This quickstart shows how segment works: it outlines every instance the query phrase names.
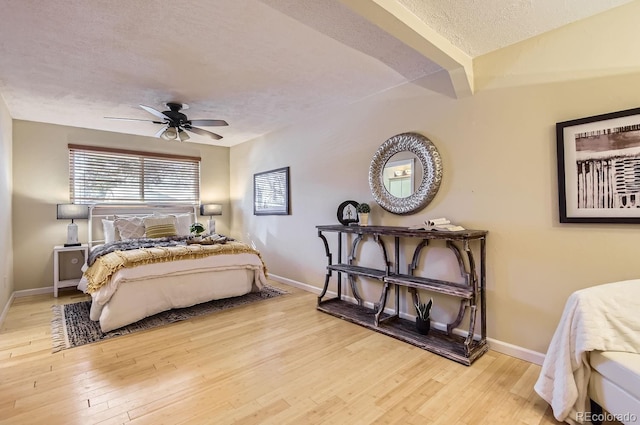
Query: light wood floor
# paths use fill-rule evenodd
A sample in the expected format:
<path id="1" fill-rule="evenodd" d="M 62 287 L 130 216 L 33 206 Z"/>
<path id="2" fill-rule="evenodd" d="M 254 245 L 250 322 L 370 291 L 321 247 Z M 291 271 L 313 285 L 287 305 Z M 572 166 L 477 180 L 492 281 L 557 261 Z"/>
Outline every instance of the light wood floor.
<path id="1" fill-rule="evenodd" d="M 23 424 L 337 424 L 492 424 L 557 424 L 546 404 L 532 390 L 540 366 L 491 351 L 468 367 L 315 310 L 316 295 L 272 282 L 291 291 L 289 295 L 142 332 L 51 354 L 51 304 L 77 302 L 85 297 L 76 291 L 66 291 L 56 300 L 50 294 L 15 299 L 0 333 L 0 423 Z"/>

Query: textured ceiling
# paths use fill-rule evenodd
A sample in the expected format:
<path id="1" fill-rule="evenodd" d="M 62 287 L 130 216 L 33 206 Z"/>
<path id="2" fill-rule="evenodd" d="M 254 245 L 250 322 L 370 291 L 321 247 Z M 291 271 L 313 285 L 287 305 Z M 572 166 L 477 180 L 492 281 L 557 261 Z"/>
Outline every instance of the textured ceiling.
<path id="1" fill-rule="evenodd" d="M 470 56 L 476 57 L 510 45 L 627 3 L 633 0 L 470 0 L 396 0 L 412 12 L 424 22 Z"/>
<path id="2" fill-rule="evenodd" d="M 155 118 L 137 106 L 143 104 L 162 110 L 166 101 L 180 101 L 191 105 L 185 112 L 190 119 L 225 119 L 229 127 L 206 128 L 224 136 L 218 141 L 191 134 L 193 142 L 230 146 L 253 139 L 321 111 L 343 105 L 456 65 L 442 59 L 460 55 L 471 58 L 629 1 L 618 0 L 512 1 L 489 0 L 377 0 L 376 4 L 358 0 L 210 0 L 154 1 L 54 0 L 48 1 L 0 0 L 3 21 L 0 27 L 0 91 L 14 119 L 25 120 L 151 136 L 161 127 L 153 123 L 106 120 L 105 116 L 150 119 Z M 438 54 L 432 55 L 402 39 L 366 14 L 380 3 L 385 11 L 399 6 L 448 40 L 453 47 L 435 49 Z"/>

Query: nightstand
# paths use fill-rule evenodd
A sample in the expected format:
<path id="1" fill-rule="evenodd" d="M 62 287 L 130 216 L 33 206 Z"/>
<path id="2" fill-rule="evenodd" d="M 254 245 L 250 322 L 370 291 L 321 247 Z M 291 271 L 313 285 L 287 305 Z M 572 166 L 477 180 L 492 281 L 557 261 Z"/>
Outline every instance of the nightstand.
<path id="1" fill-rule="evenodd" d="M 54 246 L 53 252 L 54 258 L 54 297 L 58 297 L 58 289 L 66 287 L 77 286 L 81 278 L 81 277 L 70 279 L 60 280 L 60 254 L 67 252 L 82 252 L 84 257 L 84 262 L 86 263 L 88 256 L 88 244 L 83 244 L 78 246 Z"/>

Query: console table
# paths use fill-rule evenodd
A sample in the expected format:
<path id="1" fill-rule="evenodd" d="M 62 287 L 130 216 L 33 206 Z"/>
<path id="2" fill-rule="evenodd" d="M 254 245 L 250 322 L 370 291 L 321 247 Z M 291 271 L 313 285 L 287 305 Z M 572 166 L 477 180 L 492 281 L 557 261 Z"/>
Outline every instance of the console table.
<path id="1" fill-rule="evenodd" d="M 324 312 L 409 343 L 468 366 L 488 350 L 486 339 L 486 272 L 485 268 L 487 231 L 482 230 L 446 231 L 415 230 L 404 227 L 371 226 L 318 225 L 318 235 L 324 244 L 328 265 L 323 289 L 318 298 L 317 309 Z M 428 335 L 420 335 L 415 329 L 415 322 L 400 317 L 400 290 L 403 286 L 411 294 L 414 304 L 420 301 L 419 289 L 456 297 L 460 300 L 459 311 L 454 321 L 447 324 L 446 330 L 431 329 Z M 421 253 L 431 242 L 443 244 L 456 256 L 463 282 L 461 283 L 416 276 Z M 380 268 L 361 267 L 357 265 L 358 245 L 368 237 L 379 245 L 381 255 Z M 359 276 L 379 280 L 382 284 L 380 298 L 373 308 L 366 307 L 354 280 Z M 414 251 L 412 259 L 404 271 L 400 266 L 400 245 L 408 238 L 420 238 L 419 242 Z M 343 299 L 342 282 L 343 273 L 347 278 L 356 303 Z M 335 262 L 325 233 L 337 233 L 337 262 Z M 335 298 L 325 299 L 333 272 L 337 274 L 337 294 Z M 384 311 L 390 288 L 394 287 L 395 307 L 392 315 Z M 393 261 L 390 260 L 384 238 L 393 238 Z M 352 239 L 346 260 L 343 262 L 343 245 L 348 242 L 348 234 Z M 467 325 L 462 335 L 454 331 L 466 320 Z M 480 256 L 478 265 L 472 248 L 475 243 Z"/>

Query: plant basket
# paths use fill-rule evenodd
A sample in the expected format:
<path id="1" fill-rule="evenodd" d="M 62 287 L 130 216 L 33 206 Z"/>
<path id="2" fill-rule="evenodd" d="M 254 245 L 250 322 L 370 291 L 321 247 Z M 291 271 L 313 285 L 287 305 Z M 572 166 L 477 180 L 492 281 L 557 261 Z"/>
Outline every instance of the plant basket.
<path id="1" fill-rule="evenodd" d="M 359 225 L 362 226 L 368 226 L 369 220 L 369 213 L 358 213 L 359 221 Z"/>

